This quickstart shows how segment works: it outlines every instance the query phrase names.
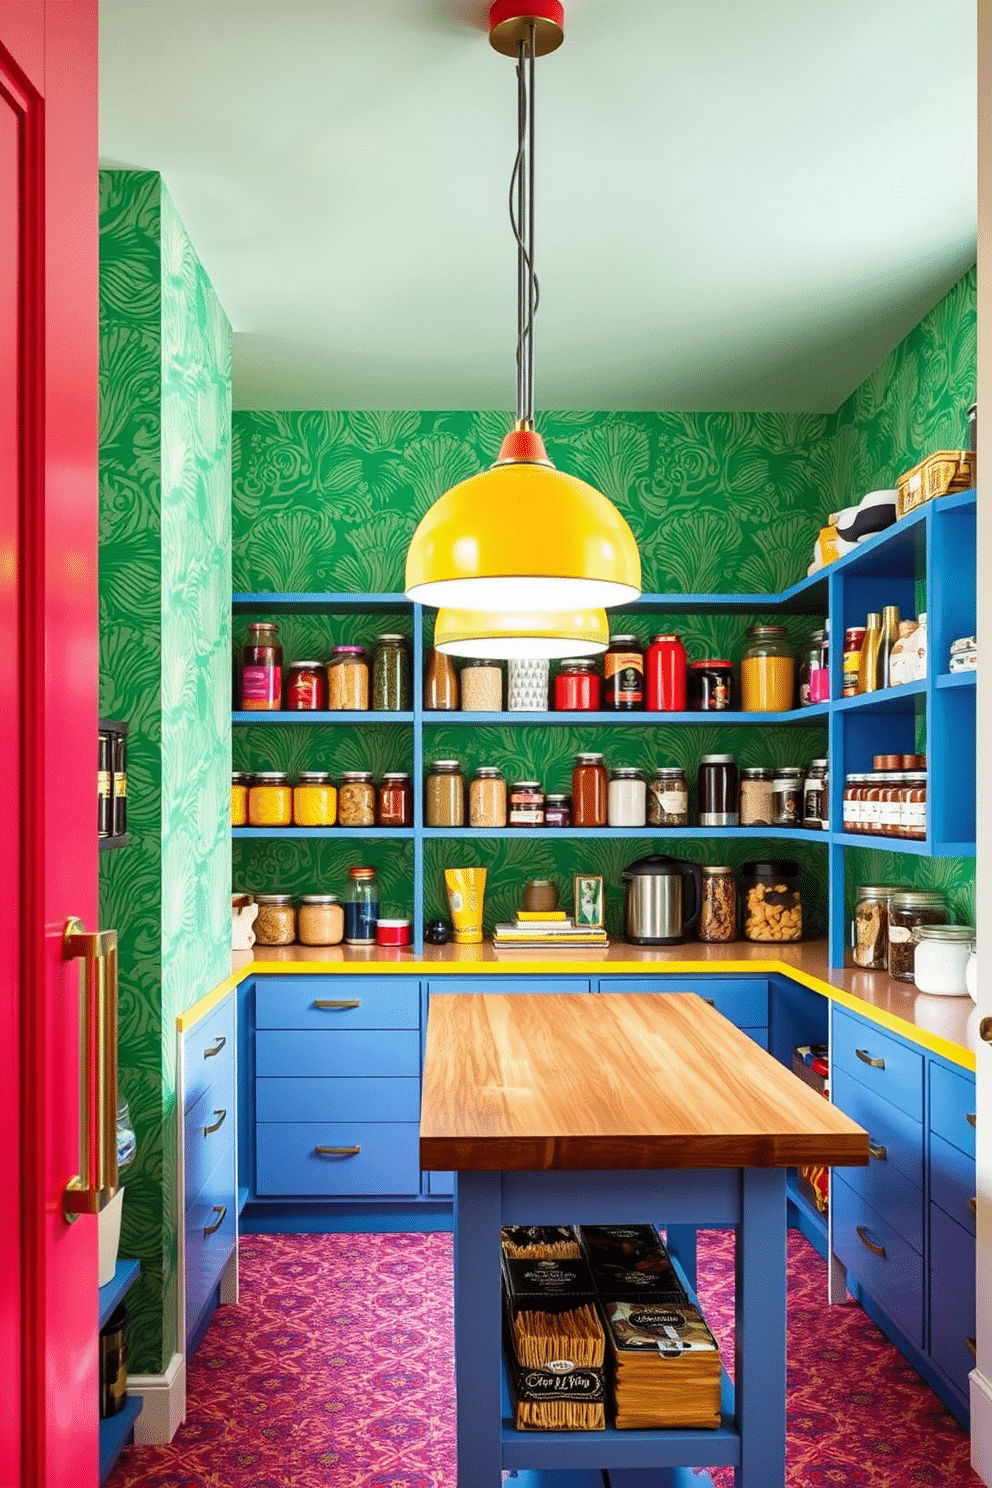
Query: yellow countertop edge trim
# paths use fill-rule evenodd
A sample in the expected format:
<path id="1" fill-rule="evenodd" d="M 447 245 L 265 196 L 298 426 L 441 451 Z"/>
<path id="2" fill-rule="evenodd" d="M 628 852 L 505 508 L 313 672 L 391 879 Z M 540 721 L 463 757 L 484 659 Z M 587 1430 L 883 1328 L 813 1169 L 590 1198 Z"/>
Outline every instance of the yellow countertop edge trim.
<path id="1" fill-rule="evenodd" d="M 231 975 L 223 982 L 202 997 L 197 1003 L 177 1016 L 176 1023 L 178 1032 L 185 1033 L 201 1021 L 245 979 L 246 973 L 253 971 L 250 966 Z"/>

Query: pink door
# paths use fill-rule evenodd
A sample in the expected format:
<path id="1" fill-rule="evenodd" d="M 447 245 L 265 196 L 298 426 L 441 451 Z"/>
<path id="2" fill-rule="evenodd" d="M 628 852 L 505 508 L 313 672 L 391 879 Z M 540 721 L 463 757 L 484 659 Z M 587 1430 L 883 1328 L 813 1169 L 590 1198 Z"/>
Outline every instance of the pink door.
<path id="1" fill-rule="evenodd" d="M 97 351 L 98 347 L 97 0 L 6 0 L 0 7 L 0 764 L 4 784 L 0 842 L 0 881 L 7 910 L 0 946 L 0 1186 L 5 1202 L 0 1234 L 0 1355 L 5 1361 L 4 1409 L 0 1411 L 0 1482 L 50 1488 L 96 1488 L 98 1473 L 97 1276 L 95 1219 L 89 1214 L 68 1225 L 62 1214 L 65 1184 L 80 1171 L 79 964 L 63 959 L 62 930 L 71 915 L 97 929 L 95 767 L 97 724 Z"/>

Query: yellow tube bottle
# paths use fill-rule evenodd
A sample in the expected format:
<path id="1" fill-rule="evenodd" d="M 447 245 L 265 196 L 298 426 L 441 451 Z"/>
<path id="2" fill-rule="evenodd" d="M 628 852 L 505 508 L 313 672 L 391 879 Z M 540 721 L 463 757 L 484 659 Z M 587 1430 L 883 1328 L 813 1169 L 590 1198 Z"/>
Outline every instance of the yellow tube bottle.
<path id="1" fill-rule="evenodd" d="M 455 933 L 455 943 L 464 945 L 482 943 L 483 904 L 487 870 L 483 868 L 446 869 L 444 873 L 448 902 Z"/>

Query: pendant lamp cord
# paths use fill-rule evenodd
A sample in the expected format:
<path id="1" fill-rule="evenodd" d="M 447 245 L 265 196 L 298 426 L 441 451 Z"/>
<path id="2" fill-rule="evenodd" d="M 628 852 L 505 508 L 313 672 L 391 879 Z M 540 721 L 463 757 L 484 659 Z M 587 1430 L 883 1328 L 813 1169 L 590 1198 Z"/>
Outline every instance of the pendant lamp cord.
<path id="1" fill-rule="evenodd" d="M 518 90 L 518 133 L 517 150 L 510 183 L 509 200 L 510 221 L 517 247 L 517 322 L 518 332 L 516 352 L 517 384 L 517 420 L 533 425 L 535 400 L 534 381 L 533 323 L 539 301 L 539 286 L 534 267 L 534 170 L 535 148 L 534 110 L 536 26 L 531 22 L 529 44 L 522 41 L 518 44 L 517 70 Z"/>

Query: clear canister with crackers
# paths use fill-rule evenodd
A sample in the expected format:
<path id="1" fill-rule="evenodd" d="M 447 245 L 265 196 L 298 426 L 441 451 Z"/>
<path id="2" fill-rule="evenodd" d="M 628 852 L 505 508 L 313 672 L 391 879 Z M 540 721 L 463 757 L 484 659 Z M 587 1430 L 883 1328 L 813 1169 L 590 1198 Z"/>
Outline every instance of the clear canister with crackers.
<path id="1" fill-rule="evenodd" d="M 799 881 L 799 865 L 793 860 L 758 860 L 743 866 L 740 871 L 742 926 L 745 939 L 757 942 L 794 942 L 801 940 L 803 927 L 802 902 Z"/>

